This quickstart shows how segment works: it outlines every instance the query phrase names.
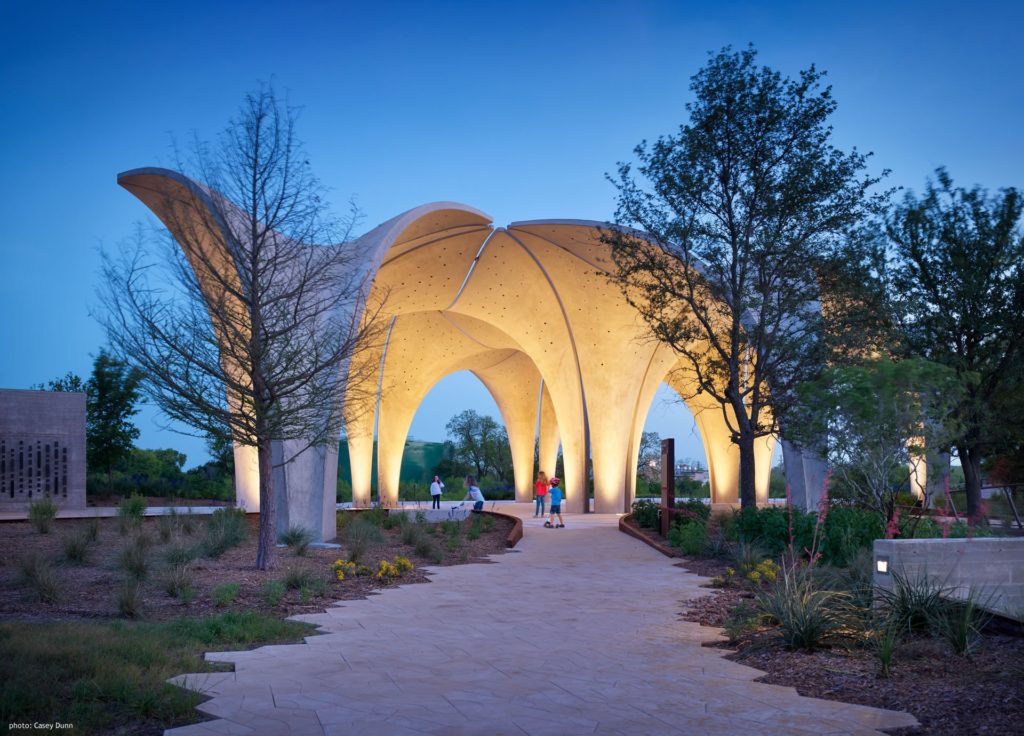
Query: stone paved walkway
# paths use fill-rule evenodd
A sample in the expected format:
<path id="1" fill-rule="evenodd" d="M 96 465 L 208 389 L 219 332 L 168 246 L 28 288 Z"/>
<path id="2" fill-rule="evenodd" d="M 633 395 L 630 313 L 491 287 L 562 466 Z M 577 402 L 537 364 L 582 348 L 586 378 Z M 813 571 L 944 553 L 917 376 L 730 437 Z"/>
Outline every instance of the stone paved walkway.
<path id="1" fill-rule="evenodd" d="M 212 695 L 199 709 L 218 719 L 168 731 L 175 736 L 218 734 L 345 735 L 525 735 L 619 734 L 630 736 L 673 734 L 742 734 L 752 736 L 791 734 L 877 734 L 876 729 L 916 725 L 908 714 L 800 697 L 790 688 L 752 682 L 761 672 L 723 659 L 721 650 L 700 647 L 718 635 L 716 630 L 677 620 L 678 602 L 707 594 L 698 585 L 703 579 L 680 568 L 645 545 L 617 530 L 615 516 L 569 516 L 566 529 L 542 529 L 522 504 L 514 510 L 527 516 L 525 537 L 515 551 L 495 558 L 495 562 L 438 569 L 431 583 L 397 587 L 365 600 L 340 603 L 323 614 L 299 617 L 320 625 L 325 634 L 309 637 L 304 644 L 269 646 L 252 651 L 210 654 L 208 659 L 235 663 L 235 672 L 182 675 L 173 681 Z"/>

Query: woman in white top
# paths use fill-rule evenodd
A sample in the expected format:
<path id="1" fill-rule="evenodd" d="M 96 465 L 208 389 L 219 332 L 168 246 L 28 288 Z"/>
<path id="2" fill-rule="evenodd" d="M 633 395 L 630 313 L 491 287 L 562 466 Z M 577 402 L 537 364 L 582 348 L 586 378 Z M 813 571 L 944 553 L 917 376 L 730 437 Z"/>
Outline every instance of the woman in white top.
<path id="1" fill-rule="evenodd" d="M 440 503 L 444 485 L 439 476 L 435 475 L 430 487 L 430 493 L 432 500 L 432 509 L 441 509 Z"/>

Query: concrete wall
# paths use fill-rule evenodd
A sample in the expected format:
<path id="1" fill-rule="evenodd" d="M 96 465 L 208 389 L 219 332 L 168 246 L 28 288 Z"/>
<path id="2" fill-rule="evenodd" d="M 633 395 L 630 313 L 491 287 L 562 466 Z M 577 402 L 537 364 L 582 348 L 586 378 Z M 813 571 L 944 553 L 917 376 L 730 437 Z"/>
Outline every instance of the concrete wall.
<path id="1" fill-rule="evenodd" d="M 0 389 L 0 510 L 22 510 L 35 499 L 50 495 L 61 508 L 84 509 L 86 504 L 86 441 L 85 437 L 86 415 L 86 395 L 79 393 Z"/>
<path id="2" fill-rule="evenodd" d="M 893 572 L 901 572 L 912 580 L 924 576 L 937 583 L 949 588 L 951 596 L 964 597 L 972 588 L 989 609 L 1011 618 L 1024 621 L 1024 538 L 976 538 L 969 539 L 875 540 L 874 545 L 875 568 L 874 583 L 876 587 L 891 589 L 893 582 Z M 879 557 L 888 559 L 890 574 L 878 573 Z"/>

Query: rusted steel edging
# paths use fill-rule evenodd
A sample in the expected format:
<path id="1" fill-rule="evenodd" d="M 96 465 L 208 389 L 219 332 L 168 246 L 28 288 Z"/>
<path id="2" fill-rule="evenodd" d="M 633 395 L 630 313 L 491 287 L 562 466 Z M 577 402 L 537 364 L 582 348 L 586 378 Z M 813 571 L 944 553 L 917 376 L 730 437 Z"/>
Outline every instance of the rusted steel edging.
<path id="1" fill-rule="evenodd" d="M 520 517 L 496 511 L 481 511 L 481 513 L 488 514 L 493 516 L 500 517 L 513 521 L 513 526 L 506 538 L 506 547 L 513 548 L 523 537 L 523 523 Z"/>
<path id="2" fill-rule="evenodd" d="M 619 530 L 645 543 L 664 555 L 673 558 L 678 558 L 679 556 L 676 549 L 667 544 L 651 538 L 643 533 L 638 529 L 627 523 L 627 520 L 632 521 L 635 515 L 631 513 L 619 518 L 618 523 Z"/>

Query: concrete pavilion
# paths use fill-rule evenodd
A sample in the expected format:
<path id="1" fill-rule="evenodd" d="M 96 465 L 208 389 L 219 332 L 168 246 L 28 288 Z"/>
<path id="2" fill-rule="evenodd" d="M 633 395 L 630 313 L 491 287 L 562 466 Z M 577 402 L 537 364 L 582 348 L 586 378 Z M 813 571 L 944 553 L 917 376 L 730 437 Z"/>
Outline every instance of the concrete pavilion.
<path id="1" fill-rule="evenodd" d="M 594 510 L 599 513 L 627 512 L 634 494 L 641 431 L 657 388 L 665 381 L 683 397 L 693 396 L 693 381 L 672 350 L 647 338 L 642 319 L 605 275 L 613 268 L 609 247 L 600 241 L 601 223 L 577 220 L 527 221 L 496 228 L 485 213 L 458 203 L 440 202 L 416 207 L 382 224 L 355 241 L 375 290 L 386 294 L 387 340 L 359 356 L 380 387 L 363 406 L 347 406 L 346 432 L 351 462 L 354 506 L 369 506 L 375 424 L 380 503 L 391 506 L 397 502 L 400 464 L 410 424 L 423 399 L 437 382 L 455 371 L 470 370 L 494 396 L 509 434 L 518 502 L 531 499 L 534 442 L 539 441 L 540 468 L 551 474 L 561 444 L 569 512 L 583 512 L 588 457 L 593 463 Z M 337 449 L 329 447 L 305 451 L 278 470 L 279 525 L 305 525 L 323 539 L 334 538 Z M 702 437 L 707 456 L 712 502 L 735 505 L 738 495 L 739 457 L 719 405 L 699 397 L 686 400 Z M 139 169 L 120 174 L 118 181 L 173 229 L 168 203 L 200 208 L 209 195 L 179 173 L 160 169 Z M 795 502 L 812 507 L 824 476 L 822 462 L 784 443 L 788 478 Z M 251 511 L 259 507 L 258 480 L 254 448 L 235 446 L 237 501 Z M 758 502 L 767 502 L 773 437 L 756 443 Z M 283 442 L 282 456 L 289 456 L 288 442 Z M 210 222 L 209 212 L 193 214 Z"/>

